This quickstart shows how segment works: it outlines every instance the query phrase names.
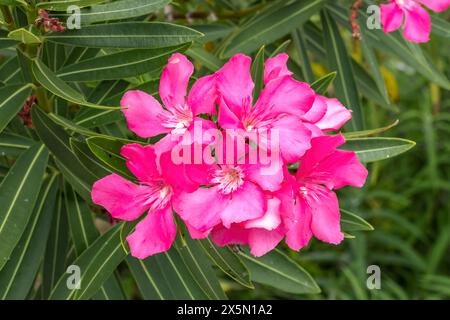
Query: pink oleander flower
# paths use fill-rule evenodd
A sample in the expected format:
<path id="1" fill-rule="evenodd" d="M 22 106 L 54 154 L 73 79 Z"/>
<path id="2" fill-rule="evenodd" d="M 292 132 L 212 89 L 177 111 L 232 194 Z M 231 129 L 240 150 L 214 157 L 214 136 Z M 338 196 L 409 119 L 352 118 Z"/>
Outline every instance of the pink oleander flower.
<path id="1" fill-rule="evenodd" d="M 283 158 L 289 163 L 296 162 L 310 147 L 311 132 L 303 123 L 300 117 L 306 114 L 311 108 L 315 98 L 315 94 L 308 84 L 294 80 L 286 66 L 286 62 L 289 57 L 285 54 L 281 54 L 266 61 L 264 73 L 264 82 L 265 86 L 256 102 L 252 104 L 254 84 L 250 74 L 251 58 L 242 54 L 236 54 L 218 71 L 216 76 L 219 111 L 218 122 L 221 127 L 227 129 L 240 129 L 244 132 L 264 132 L 270 137 L 273 130 L 277 131 L 280 140 L 279 147 Z"/>
<path id="2" fill-rule="evenodd" d="M 283 172 L 282 163 L 273 163 L 273 172 L 264 175 L 262 169 L 265 165 L 259 164 L 250 164 L 246 150 L 240 151 L 237 147 L 236 140 L 231 139 L 232 147 L 224 141 L 215 149 L 217 158 L 221 160 L 209 167 L 206 187 L 199 188 L 193 192 L 182 191 L 177 194 L 174 208 L 187 225 L 202 233 L 196 236 L 191 234 L 194 238 L 207 236 L 210 230 L 219 224 L 228 229 L 232 224 L 261 218 L 266 212 L 268 206 L 266 196 L 269 192 L 273 192 L 280 188 L 283 181 Z M 218 157 L 219 152 L 218 147 L 224 150 Z"/>
<path id="3" fill-rule="evenodd" d="M 339 244 L 344 238 L 340 228 L 340 211 L 337 196 L 333 191 L 348 185 L 359 187 L 364 185 L 368 172 L 358 159 L 354 152 L 335 149 L 345 143 L 345 138 L 339 134 L 332 136 L 326 135 L 314 138 L 311 142 L 312 146 L 300 160 L 300 165 L 295 177 L 287 177 L 285 188 L 292 189 L 292 195 L 287 192 L 280 192 L 279 196 L 282 201 L 282 217 L 286 232 L 286 242 L 293 250 L 298 250 L 307 245 L 313 235 L 320 240 L 332 244 Z"/>
<path id="4" fill-rule="evenodd" d="M 145 138 L 156 136 L 162 134 L 168 134 L 173 141 L 178 141 L 177 137 L 182 137 L 185 133 L 189 133 L 193 130 L 195 122 L 202 122 L 203 128 L 215 128 L 215 124 L 197 116 L 200 114 L 215 114 L 216 99 L 215 80 L 214 75 L 206 76 L 198 79 L 193 85 L 189 93 L 186 97 L 188 83 L 194 69 L 193 65 L 184 55 L 176 53 L 172 55 L 162 73 L 160 80 L 159 91 L 159 95 L 165 107 L 165 110 L 158 101 L 150 95 L 142 91 L 136 90 L 132 90 L 125 93 L 121 101 L 121 105 L 129 128 L 139 136 Z"/>
<path id="5" fill-rule="evenodd" d="M 186 98 L 188 82 L 193 72 L 193 65 L 182 54 L 174 54 L 162 72 L 159 94 L 165 108 L 153 97 L 141 91 L 127 91 L 121 102 L 129 128 L 141 137 L 147 138 L 162 134 L 167 135 L 153 146 L 136 144 L 125 145 L 120 152 L 137 181 L 131 182 L 116 174 L 102 178 L 92 186 L 93 203 L 104 207 L 117 220 L 132 221 L 147 213 L 127 239 L 133 256 L 142 259 L 169 249 L 176 236 L 176 226 L 173 219 L 172 209 L 178 214 L 186 225 L 192 238 L 201 239 L 211 234 L 212 240 L 220 246 L 231 244 L 248 244 L 253 255 L 261 256 L 273 249 L 285 238 L 288 245 L 296 250 L 305 246 L 313 235 L 323 241 L 337 244 L 344 238 L 340 230 L 339 208 L 336 195 L 333 191 L 346 185 L 362 186 L 368 174 L 353 152 L 336 150 L 345 141 L 342 135 L 330 136 L 324 132 L 339 130 L 351 117 L 351 112 L 337 100 L 316 95 L 307 84 L 294 80 L 286 64 L 289 56 L 281 54 L 266 61 L 264 73 L 264 88 L 256 102 L 252 107 L 253 83 L 250 74 L 251 58 L 238 53 L 216 73 L 196 80 Z M 256 142 L 241 138 L 242 132 L 268 133 L 275 130 L 279 131 L 279 144 L 274 151 L 272 145 L 258 136 Z M 178 163 L 174 158 L 174 153 L 181 158 L 194 153 L 198 148 L 202 156 L 200 160 L 191 158 L 189 163 Z M 219 112 L 217 124 L 201 118 L 200 114 L 215 114 L 217 104 Z M 287 171 L 287 164 L 300 161 L 299 168 L 295 177 Z M 252 152 L 262 147 L 267 153 Z M 215 138 L 208 137 L 214 128 Z"/>
<path id="6" fill-rule="evenodd" d="M 137 184 L 131 182 L 116 174 L 109 175 L 95 182 L 92 189 L 92 199 L 95 204 L 102 206 L 110 213 L 113 218 L 126 221 L 132 221 L 138 219 L 144 212 L 148 212 L 146 217 L 138 223 L 133 233 L 127 237 L 132 256 L 142 259 L 154 254 L 167 251 L 176 237 L 176 227 L 172 214 L 172 206 L 174 199 L 174 195 L 178 187 L 170 182 L 176 180 L 177 172 L 168 160 L 158 163 L 154 147 L 150 145 L 144 146 L 137 144 L 129 144 L 122 147 L 121 154 L 125 159 L 128 169 L 135 175 L 138 180 Z"/>
<path id="7" fill-rule="evenodd" d="M 391 4 L 381 4 L 381 20 L 383 27 L 383 31 L 387 33 L 392 32 L 398 29 L 403 25 L 403 33 L 406 39 L 409 41 L 421 43 L 429 41 L 429 37 L 431 30 L 431 22 L 429 13 L 422 7 L 422 4 L 434 11 L 439 12 L 447 10 L 450 6 L 450 0 L 390 0 Z"/>

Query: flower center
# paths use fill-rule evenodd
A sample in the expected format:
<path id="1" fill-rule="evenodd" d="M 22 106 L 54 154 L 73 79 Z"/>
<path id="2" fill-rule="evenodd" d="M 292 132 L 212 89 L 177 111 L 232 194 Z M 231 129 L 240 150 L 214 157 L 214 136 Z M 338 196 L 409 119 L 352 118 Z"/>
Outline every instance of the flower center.
<path id="1" fill-rule="evenodd" d="M 245 173 L 243 171 L 241 167 L 237 166 L 228 166 L 223 168 L 215 170 L 213 176 L 212 182 L 217 184 L 217 186 L 222 193 L 227 195 L 237 190 L 244 182 Z"/>
<path id="2" fill-rule="evenodd" d="M 164 127 L 172 129 L 171 133 L 176 135 L 180 135 L 184 134 L 191 124 L 193 120 L 193 115 L 191 110 L 187 104 L 182 105 L 177 105 L 173 107 L 172 114 L 169 115 L 164 119 L 162 124 Z"/>
<path id="3" fill-rule="evenodd" d="M 149 210 L 152 211 L 156 210 L 160 210 L 166 207 L 169 203 L 172 197 L 173 193 L 171 186 L 167 184 L 162 180 L 156 180 L 151 183 L 145 183 L 146 190 L 142 196 L 144 199 L 144 205 L 149 206 Z"/>

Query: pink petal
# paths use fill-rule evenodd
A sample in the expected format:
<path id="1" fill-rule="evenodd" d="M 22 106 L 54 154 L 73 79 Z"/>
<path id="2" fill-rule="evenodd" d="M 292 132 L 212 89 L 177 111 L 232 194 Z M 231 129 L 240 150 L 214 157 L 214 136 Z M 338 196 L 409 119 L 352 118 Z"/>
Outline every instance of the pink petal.
<path id="1" fill-rule="evenodd" d="M 262 256 L 275 248 L 284 237 L 283 227 L 281 226 L 276 229 L 271 231 L 263 229 L 251 229 L 248 235 L 248 243 L 250 247 L 250 251 L 254 256 L 258 257 Z"/>
<path id="2" fill-rule="evenodd" d="M 420 0 L 418 1 L 425 5 L 432 10 L 438 12 L 446 11 L 450 6 L 450 0 Z"/>
<path id="3" fill-rule="evenodd" d="M 228 228 L 234 223 L 238 223 L 259 218 L 263 216 L 266 210 L 266 200 L 263 191 L 256 185 L 251 182 L 246 181 L 240 188 L 229 195 L 222 197 L 226 202 L 220 214 L 223 225 Z"/>
<path id="4" fill-rule="evenodd" d="M 270 231 L 275 229 L 279 226 L 281 222 L 280 209 L 281 201 L 275 197 L 267 199 L 267 209 L 264 215 L 260 218 L 248 221 L 243 224 L 246 229 L 258 228 L 268 230 Z"/>
<path id="5" fill-rule="evenodd" d="M 266 84 L 270 81 L 284 76 L 289 76 L 293 73 L 289 71 L 287 67 L 287 62 L 289 57 L 286 53 L 281 53 L 272 58 L 267 59 L 265 63 L 264 74 L 264 84 Z"/>
<path id="6" fill-rule="evenodd" d="M 279 145 L 283 159 L 288 163 L 294 163 L 298 161 L 311 146 L 310 142 L 311 138 L 311 131 L 305 127 L 299 117 L 293 116 L 284 116 L 272 123 L 272 131 L 277 130 L 279 134 Z"/>
<path id="7" fill-rule="evenodd" d="M 203 231 L 203 232 L 196 229 L 187 223 L 185 223 L 190 235 L 192 239 L 203 239 L 207 238 L 211 230 Z"/>
<path id="8" fill-rule="evenodd" d="M 218 119 L 218 123 L 222 128 L 227 129 L 243 129 L 241 118 L 242 114 L 239 110 L 239 116 L 234 113 L 228 106 L 224 99 L 220 97 L 219 110 Z"/>
<path id="9" fill-rule="evenodd" d="M 173 204 L 174 209 L 185 222 L 200 232 L 205 232 L 211 229 L 220 222 L 220 213 L 223 207 L 224 202 L 223 199 L 218 192 L 217 188 L 214 187 L 210 188 L 200 188 L 191 193 L 181 192 L 174 197 Z"/>
<path id="10" fill-rule="evenodd" d="M 239 117 L 244 108 L 251 105 L 252 98 L 252 94 L 254 86 L 250 71 L 251 62 L 251 58 L 242 54 L 235 54 L 217 73 L 217 87 L 219 95 L 225 102 L 232 112 Z"/>
<path id="11" fill-rule="evenodd" d="M 312 214 L 311 229 L 315 237 L 324 242 L 334 244 L 338 244 L 345 238 L 340 227 L 340 212 L 337 197 L 335 193 L 323 187 L 321 191 L 316 193 L 312 196 L 308 197 L 309 210 L 312 210 Z"/>
<path id="12" fill-rule="evenodd" d="M 239 244 L 243 245 L 248 243 L 248 238 L 249 230 L 247 230 L 238 225 L 234 224 L 230 228 L 226 228 L 222 225 L 219 225 L 214 228 L 211 233 L 212 237 L 212 241 L 219 246 L 224 246 L 232 244 Z"/>
<path id="13" fill-rule="evenodd" d="M 329 189 L 337 189 L 349 185 L 357 187 L 363 187 L 368 174 L 367 170 L 359 161 L 355 153 L 350 151 L 336 150 L 336 147 L 343 144 L 345 140 L 341 134 L 334 136 L 324 136 L 311 139 L 312 147 L 301 160 L 301 164 L 297 174 L 298 179 L 304 181 L 314 181 L 314 183 L 326 185 Z"/>
<path id="14" fill-rule="evenodd" d="M 160 176 L 160 174 L 157 168 L 156 159 L 156 155 L 153 146 L 149 145 L 145 146 L 138 144 L 129 144 L 123 146 L 121 150 L 121 155 L 128 160 L 126 160 L 126 164 L 128 168 L 140 181 L 144 182 L 148 182 Z"/>
<path id="15" fill-rule="evenodd" d="M 327 108 L 324 116 L 318 121 L 314 124 L 323 131 L 335 131 L 340 129 L 346 122 L 350 120 L 352 116 L 351 111 L 343 106 L 340 101 L 334 98 L 327 98 L 323 97 L 325 100 Z"/>
<path id="16" fill-rule="evenodd" d="M 284 163 L 280 160 L 273 159 L 271 163 L 267 165 L 260 164 L 251 164 L 246 167 L 246 178 L 259 186 L 266 191 L 275 191 L 280 189 L 284 177 L 282 164 Z"/>
<path id="17" fill-rule="evenodd" d="M 326 98 L 322 96 L 316 94 L 314 102 L 310 110 L 300 118 L 305 121 L 313 124 L 317 122 L 321 119 L 323 118 L 327 111 L 327 107 Z"/>
<path id="18" fill-rule="evenodd" d="M 304 247 L 308 245 L 309 242 L 312 237 L 311 225 L 312 217 L 312 210 L 313 210 L 303 198 L 297 198 L 295 204 L 293 203 L 288 210 L 285 211 L 283 215 L 283 222 L 285 226 L 286 232 L 286 242 L 288 246 L 292 249 L 297 251 Z"/>
<path id="19" fill-rule="evenodd" d="M 120 104 L 123 108 L 123 112 L 127 121 L 128 127 L 139 136 L 145 138 L 155 136 L 162 133 L 166 133 L 171 130 L 162 126 L 162 119 L 164 119 L 167 113 L 162 107 L 159 102 L 150 95 L 142 91 L 135 90 L 125 92 Z"/>
<path id="20" fill-rule="evenodd" d="M 297 81 L 290 76 L 286 76 L 269 82 L 262 91 L 257 102 L 255 104 L 253 112 L 264 114 L 271 117 L 286 113 L 301 116 L 310 110 L 313 104 L 315 98 L 315 94 L 308 84 Z"/>
<path id="21" fill-rule="evenodd" d="M 201 170 L 201 168 L 207 168 L 201 165 L 189 164 L 175 164 L 172 158 L 172 152 L 167 152 L 160 155 L 160 160 L 161 172 L 162 176 L 166 182 L 175 188 L 178 189 L 184 190 L 188 192 L 192 192 L 196 190 L 202 182 L 207 183 L 207 172 Z M 200 169 L 193 170 L 195 166 L 200 166 Z M 192 148 L 189 145 L 188 148 Z"/>
<path id="22" fill-rule="evenodd" d="M 194 71 L 194 67 L 190 61 L 183 55 L 179 53 L 174 53 L 169 59 L 169 61 L 163 70 L 159 84 L 159 96 L 167 109 L 173 112 L 175 106 L 179 105 L 183 106 L 185 102 L 186 91 L 189 81 L 189 79 Z"/>
<path id="23" fill-rule="evenodd" d="M 200 78 L 195 82 L 190 91 L 188 97 L 188 103 L 194 115 L 203 114 L 216 114 L 216 102 L 217 98 L 216 81 L 216 75 L 208 75 Z"/>
<path id="24" fill-rule="evenodd" d="M 173 218 L 170 206 L 169 205 L 166 209 L 154 212 L 149 212 L 147 216 L 142 221 L 138 223 L 133 233 L 126 238 L 128 242 L 131 250 L 131 255 L 140 259 L 144 259 L 152 255 L 170 250 L 169 249 L 175 239 L 177 230 Z"/>
<path id="25" fill-rule="evenodd" d="M 93 186 L 91 195 L 94 203 L 103 207 L 115 218 L 122 220 L 130 221 L 137 219 L 142 213 L 148 209 L 142 196 L 145 192 L 145 187 L 138 186 L 116 174 L 112 174 L 95 182 Z"/>
<path id="26" fill-rule="evenodd" d="M 405 24 L 403 33 L 406 39 L 413 42 L 421 43 L 429 41 L 429 37 L 431 30 L 431 20 L 428 12 L 419 5 L 415 6 L 414 5 L 414 9 L 405 11 Z"/>
<path id="27" fill-rule="evenodd" d="M 400 7 L 395 3 L 390 3 L 392 4 L 381 4 L 381 20 L 383 27 L 383 31 L 386 33 L 392 32 L 398 29 L 401 25 L 403 21 L 403 14 L 404 14 Z"/>

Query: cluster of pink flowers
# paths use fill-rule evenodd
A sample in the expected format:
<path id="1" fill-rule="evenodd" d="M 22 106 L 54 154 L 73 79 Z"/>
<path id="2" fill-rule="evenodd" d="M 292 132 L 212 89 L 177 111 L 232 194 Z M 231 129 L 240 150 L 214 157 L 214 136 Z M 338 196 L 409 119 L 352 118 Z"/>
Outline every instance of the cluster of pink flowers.
<path id="1" fill-rule="evenodd" d="M 367 171 L 353 152 L 337 149 L 346 141 L 341 134 L 332 135 L 326 132 L 339 130 L 351 117 L 351 112 L 337 100 L 317 95 L 308 84 L 295 80 L 287 67 L 288 55 L 282 54 L 266 60 L 263 80 L 264 86 L 256 102 L 252 101 L 254 86 L 250 71 L 251 58 L 242 54 L 235 55 L 216 73 L 197 79 L 187 95 L 188 82 L 194 70 L 192 63 L 182 54 L 173 54 L 163 71 L 160 80 L 159 95 L 164 107 L 153 96 L 141 91 L 127 91 L 120 102 L 129 128 L 140 137 L 147 138 L 167 134 L 155 145 L 130 144 L 123 146 L 121 153 L 137 181 L 129 181 L 114 173 L 96 182 L 92 191 L 93 202 L 104 207 L 115 219 L 132 221 L 147 213 L 127 239 L 133 256 L 142 259 L 169 249 L 176 236 L 177 230 L 174 214 L 185 224 L 192 238 L 199 239 L 209 236 L 219 246 L 234 244 L 249 245 L 252 255 L 261 256 L 273 249 L 284 239 L 290 248 L 298 250 L 307 245 L 313 236 L 327 243 L 338 244 L 344 239 L 340 226 L 340 211 L 335 190 L 348 185 L 360 187 L 365 183 Z M 209 161 L 174 162 L 174 150 L 181 144 L 188 146 L 183 151 L 198 147 L 209 156 Z M 281 161 L 270 164 L 271 170 L 263 171 L 270 165 L 262 161 L 259 154 L 251 161 L 251 149 L 263 148 L 269 154 L 279 152 Z M 279 138 L 274 150 L 272 141 L 259 144 L 259 135 L 255 141 L 241 135 L 256 132 L 267 136 L 275 132 Z M 196 127 L 201 127 L 203 132 L 214 130 L 228 139 L 218 139 L 195 134 Z M 241 137 L 245 148 L 237 148 L 235 143 Z"/>
<path id="2" fill-rule="evenodd" d="M 381 20 L 384 32 L 388 33 L 397 30 L 403 25 L 403 34 L 408 41 L 421 43 L 429 41 L 429 37 L 431 30 L 430 14 L 421 6 L 424 5 L 433 11 L 440 12 L 447 10 L 450 6 L 450 0 L 388 0 L 392 3 L 381 5 Z"/>

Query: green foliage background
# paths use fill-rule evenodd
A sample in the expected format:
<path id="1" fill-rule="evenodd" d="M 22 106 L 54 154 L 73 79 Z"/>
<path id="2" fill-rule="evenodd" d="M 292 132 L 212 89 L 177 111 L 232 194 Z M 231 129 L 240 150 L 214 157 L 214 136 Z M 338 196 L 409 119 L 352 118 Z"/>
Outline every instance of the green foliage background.
<path id="1" fill-rule="evenodd" d="M 300 0 L 280 1 L 197 0 L 172 2 L 165 0 L 80 0 L 60 1 L 0 0 L 0 241 L 0 299 L 247 299 L 444 299 L 450 297 L 450 206 L 449 202 L 450 116 L 449 50 L 450 26 L 447 13 L 433 16 L 432 41 L 422 45 L 407 43 L 398 32 L 390 34 L 366 28 L 368 1 L 364 1 L 358 15 L 362 39 L 352 39 L 349 19 L 353 1 Z M 258 260 L 237 248 L 217 248 L 209 241 L 192 241 L 181 229 L 174 247 L 169 252 L 140 261 L 129 256 L 124 237 L 133 229 L 133 224 L 110 224 L 107 214 L 90 203 L 90 187 L 95 180 L 112 172 L 130 175 L 117 151 L 126 142 L 154 143 L 139 139 L 128 130 L 117 106 L 124 91 L 134 87 L 157 95 L 159 73 L 172 52 L 185 52 L 196 65 L 196 77 L 216 71 L 234 53 L 243 52 L 254 57 L 252 70 L 257 90 L 261 87 L 261 73 L 264 59 L 279 52 L 290 53 L 290 68 L 298 79 L 311 83 L 318 92 L 337 97 L 353 111 L 353 119 L 343 130 L 349 140 L 345 148 L 356 151 L 361 160 L 367 163 L 370 174 L 364 189 L 346 189 L 339 192 L 344 229 L 347 238 L 340 247 L 326 245 L 314 240 L 309 246 L 296 253 L 283 246 Z M 82 6 L 81 29 L 57 33 L 46 32 L 34 24 L 38 9 L 45 9 L 62 21 L 67 20 L 66 7 L 71 4 Z M 66 284 L 68 265 L 80 265 L 83 274 L 80 290 L 69 290 Z M 377 264 L 381 270 L 381 290 L 367 290 L 367 268 Z M 22 105 L 31 94 L 38 98 L 31 110 L 32 128 L 23 125 Z"/>

